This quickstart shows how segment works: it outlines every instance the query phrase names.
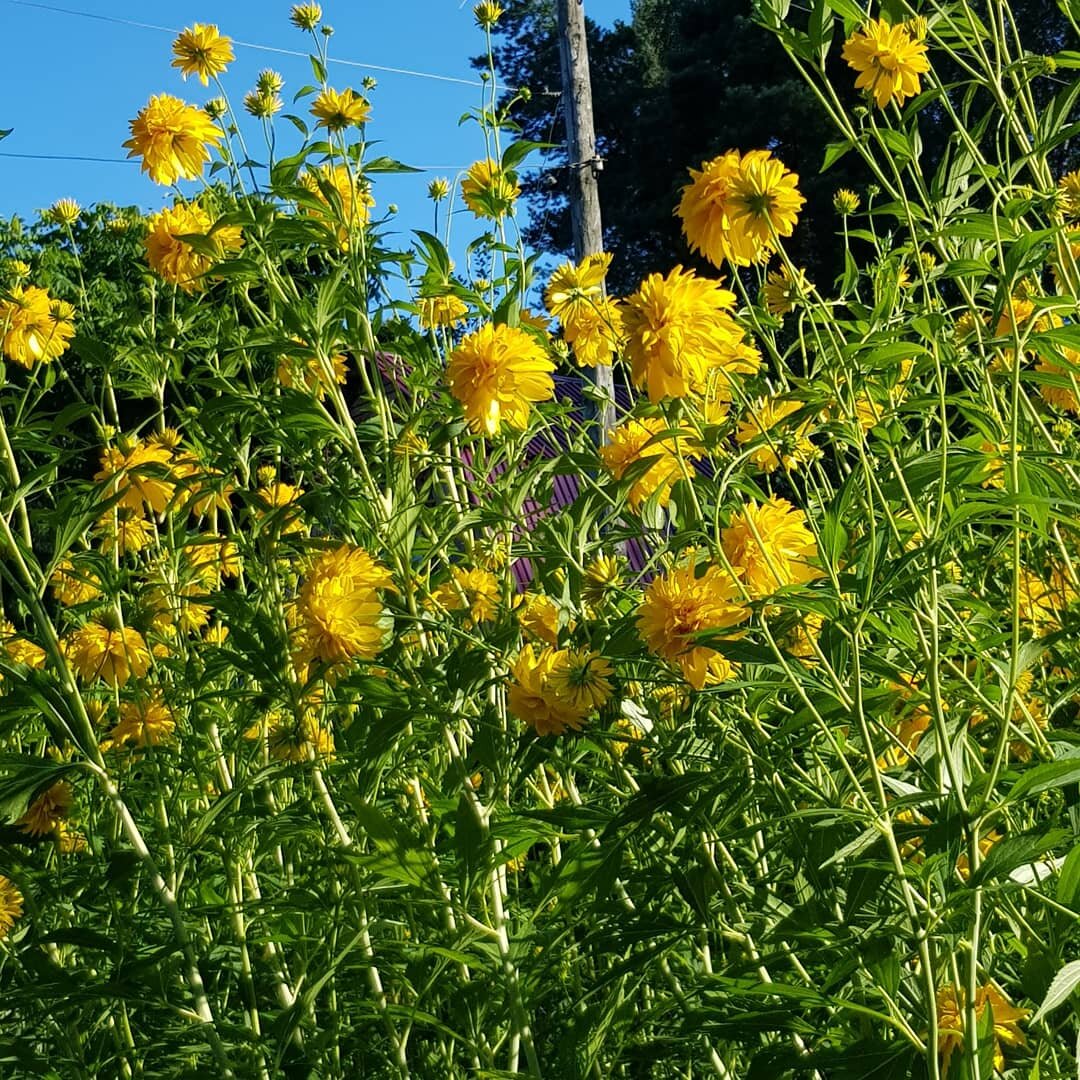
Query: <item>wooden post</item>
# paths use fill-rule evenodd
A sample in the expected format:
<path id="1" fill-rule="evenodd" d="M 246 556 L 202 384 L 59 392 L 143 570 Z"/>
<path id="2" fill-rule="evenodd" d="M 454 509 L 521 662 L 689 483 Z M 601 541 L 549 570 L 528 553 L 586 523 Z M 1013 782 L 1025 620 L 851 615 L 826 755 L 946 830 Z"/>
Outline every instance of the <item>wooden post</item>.
<path id="1" fill-rule="evenodd" d="M 602 164 L 597 157 L 583 0 L 557 0 L 558 22 L 564 109 L 569 158 L 571 219 L 576 260 L 604 251 L 597 176 Z M 595 382 L 603 398 L 599 412 L 602 443 L 606 443 L 614 423 L 614 387 L 612 366 L 598 365 L 595 369 Z"/>

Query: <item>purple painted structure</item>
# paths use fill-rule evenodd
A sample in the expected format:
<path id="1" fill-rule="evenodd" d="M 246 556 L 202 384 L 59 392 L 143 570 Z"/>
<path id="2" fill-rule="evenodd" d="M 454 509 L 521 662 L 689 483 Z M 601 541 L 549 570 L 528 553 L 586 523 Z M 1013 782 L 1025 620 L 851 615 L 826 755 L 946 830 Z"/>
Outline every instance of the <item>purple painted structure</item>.
<path id="1" fill-rule="evenodd" d="M 576 475 L 558 475 L 554 477 L 552 495 L 545 506 L 535 499 L 527 499 L 523 505 L 523 520 L 515 529 L 516 535 L 532 530 L 542 518 L 559 512 L 572 504 L 580 493 L 580 481 Z M 571 415 L 580 424 L 584 424 L 589 410 L 589 403 L 585 396 L 585 378 L 581 374 L 563 375 L 553 375 L 556 400 L 568 402 L 571 406 Z M 379 351 L 375 357 L 376 366 L 386 388 L 400 398 L 408 399 L 412 396 L 406 380 L 410 369 L 402 356 Z M 639 575 L 646 566 L 649 554 L 644 542 L 632 538 L 623 545 L 631 571 Z M 534 437 L 526 446 L 526 458 L 554 457 L 560 447 L 553 446 L 547 433 Z M 530 559 L 522 557 L 514 562 L 512 570 L 518 591 L 526 591 L 534 576 L 534 569 Z M 616 408 L 621 413 L 629 410 L 634 402 L 626 387 L 615 387 Z M 461 455 L 466 465 L 471 465 L 472 453 L 466 448 Z M 562 433 L 557 429 L 551 429 L 557 439 Z M 493 476 L 505 469 L 505 464 L 498 467 Z"/>

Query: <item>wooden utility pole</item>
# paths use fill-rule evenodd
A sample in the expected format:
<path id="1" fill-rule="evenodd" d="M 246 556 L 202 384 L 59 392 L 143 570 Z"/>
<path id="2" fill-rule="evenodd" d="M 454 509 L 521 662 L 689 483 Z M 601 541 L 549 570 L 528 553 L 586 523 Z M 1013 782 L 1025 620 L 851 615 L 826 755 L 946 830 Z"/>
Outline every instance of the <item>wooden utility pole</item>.
<path id="1" fill-rule="evenodd" d="M 583 0 L 557 0 L 558 24 L 563 93 L 562 97 L 569 155 L 571 219 L 576 260 L 604 251 L 597 178 L 603 162 L 597 157 Z M 594 379 L 603 399 L 600 406 L 601 441 L 606 443 L 614 423 L 614 387 L 612 366 L 597 365 Z"/>

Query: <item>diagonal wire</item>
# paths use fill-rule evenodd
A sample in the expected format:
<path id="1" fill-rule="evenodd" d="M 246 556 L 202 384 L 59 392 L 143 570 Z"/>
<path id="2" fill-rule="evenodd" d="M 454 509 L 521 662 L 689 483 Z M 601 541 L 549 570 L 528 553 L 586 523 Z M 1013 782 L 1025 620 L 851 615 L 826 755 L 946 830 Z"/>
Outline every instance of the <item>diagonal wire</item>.
<path id="1" fill-rule="evenodd" d="M 31 0 L 6 0 L 9 4 L 143 29 L 176 34 L 181 31 L 171 27 L 42 3 Z M 478 88 L 486 85 L 478 81 L 434 73 L 332 57 L 328 57 L 328 63 L 469 86 Z M 233 39 L 233 45 L 259 51 L 304 58 L 310 56 L 306 52 Z"/>

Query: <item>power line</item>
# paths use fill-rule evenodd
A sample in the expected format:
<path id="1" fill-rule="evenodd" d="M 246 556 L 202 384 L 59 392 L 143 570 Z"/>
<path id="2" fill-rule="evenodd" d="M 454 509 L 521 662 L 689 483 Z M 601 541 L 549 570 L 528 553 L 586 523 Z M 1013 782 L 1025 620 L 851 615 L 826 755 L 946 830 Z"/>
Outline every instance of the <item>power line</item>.
<path id="1" fill-rule="evenodd" d="M 176 35 L 181 31 L 174 28 L 123 18 L 36 2 L 32 0 L 6 0 L 9 4 L 46 11 Z M 327 57 L 328 63 L 457 84 L 478 88 L 487 85 L 478 81 L 434 73 L 332 57 Z M 309 53 L 232 39 L 234 45 L 262 52 L 306 58 Z"/>
<path id="2" fill-rule="evenodd" d="M 0 151 L 0 158 L 53 161 L 71 161 L 116 164 L 139 164 L 136 158 L 114 158 L 80 155 L 43 154 Z M 419 172 L 446 172 L 451 173 L 468 171 L 469 165 L 441 165 L 408 165 L 408 169 Z M 544 170 L 550 166 L 538 165 L 517 165 L 518 171 L 535 170 Z"/>

